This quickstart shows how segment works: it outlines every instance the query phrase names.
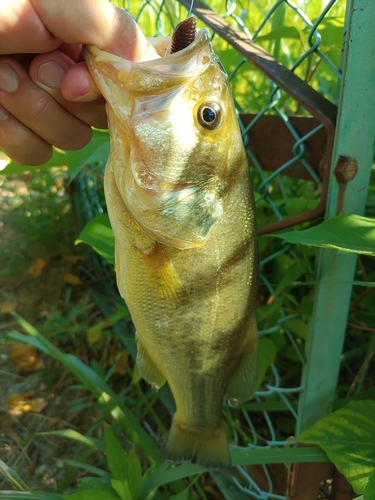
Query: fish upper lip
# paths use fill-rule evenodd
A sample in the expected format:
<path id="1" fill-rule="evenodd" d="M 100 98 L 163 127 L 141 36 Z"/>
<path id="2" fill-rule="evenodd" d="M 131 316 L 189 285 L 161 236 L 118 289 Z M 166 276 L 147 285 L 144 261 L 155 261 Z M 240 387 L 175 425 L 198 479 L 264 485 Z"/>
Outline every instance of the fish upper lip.
<path id="1" fill-rule="evenodd" d="M 83 45 L 83 50 L 85 58 L 91 59 L 94 58 L 96 63 L 97 62 L 109 63 L 113 65 L 119 64 L 123 65 L 125 60 L 132 64 L 140 65 L 151 70 L 156 68 L 161 65 L 177 65 L 181 59 L 188 58 L 194 52 L 198 50 L 203 43 L 211 38 L 207 28 L 203 28 L 197 32 L 195 40 L 185 48 L 174 53 L 166 55 L 156 59 L 136 62 L 130 61 L 122 57 L 102 50 L 93 45 Z"/>

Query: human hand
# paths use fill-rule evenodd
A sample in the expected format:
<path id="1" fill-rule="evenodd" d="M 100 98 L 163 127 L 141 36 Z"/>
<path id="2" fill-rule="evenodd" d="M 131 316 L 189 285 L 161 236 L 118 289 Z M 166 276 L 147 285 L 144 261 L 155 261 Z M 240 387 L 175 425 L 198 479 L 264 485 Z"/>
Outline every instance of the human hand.
<path id="1" fill-rule="evenodd" d="M 104 100 L 90 76 L 82 57 L 82 44 L 92 44 L 101 49 L 134 61 L 156 58 L 156 53 L 130 15 L 104 0 L 2 0 L 0 14 L 0 148 L 12 159 L 20 164 L 37 165 L 45 163 L 52 154 L 52 145 L 62 149 L 75 150 L 84 147 L 91 139 L 91 126 L 106 128 L 106 118 Z"/>

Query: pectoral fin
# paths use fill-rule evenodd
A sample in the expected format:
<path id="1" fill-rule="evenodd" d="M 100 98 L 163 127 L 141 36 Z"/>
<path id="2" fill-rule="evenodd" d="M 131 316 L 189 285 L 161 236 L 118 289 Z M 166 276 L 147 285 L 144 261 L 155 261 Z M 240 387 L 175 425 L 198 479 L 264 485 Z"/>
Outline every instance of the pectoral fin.
<path id="1" fill-rule="evenodd" d="M 227 388 L 227 396 L 230 404 L 235 405 L 247 400 L 252 397 L 256 387 L 257 375 L 257 339 L 254 335 L 254 340 L 250 342 L 246 352 L 241 361 L 239 366 L 230 379 Z"/>
<path id="2" fill-rule="evenodd" d="M 138 337 L 138 349 L 136 363 L 139 371 L 142 377 L 154 387 L 158 389 L 165 383 L 166 379 L 154 362 L 150 357 L 143 346 L 142 342 Z"/>

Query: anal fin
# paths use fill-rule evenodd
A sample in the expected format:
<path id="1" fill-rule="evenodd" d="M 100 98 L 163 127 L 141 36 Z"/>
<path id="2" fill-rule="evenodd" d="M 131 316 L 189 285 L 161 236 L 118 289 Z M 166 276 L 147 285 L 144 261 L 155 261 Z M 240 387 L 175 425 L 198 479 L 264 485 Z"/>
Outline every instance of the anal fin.
<path id="1" fill-rule="evenodd" d="M 257 376 L 257 345 L 256 326 L 252 333 L 252 337 L 237 369 L 229 380 L 226 393 L 229 403 L 235 405 L 250 399 L 253 395 L 256 388 Z"/>
<path id="2" fill-rule="evenodd" d="M 138 337 L 138 347 L 136 363 L 141 376 L 149 383 L 158 390 L 165 382 L 166 378 L 162 373 L 155 363 L 151 358 L 144 347 L 141 340 Z"/>

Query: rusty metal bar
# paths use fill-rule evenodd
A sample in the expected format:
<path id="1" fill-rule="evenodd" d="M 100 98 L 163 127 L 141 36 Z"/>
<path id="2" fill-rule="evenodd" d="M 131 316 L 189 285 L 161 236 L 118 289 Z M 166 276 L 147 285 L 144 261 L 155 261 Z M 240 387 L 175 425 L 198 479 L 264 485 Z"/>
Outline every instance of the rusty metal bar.
<path id="1" fill-rule="evenodd" d="M 277 115 L 263 115 L 248 132 L 248 141 L 247 146 L 254 154 L 263 170 L 273 172 L 289 161 L 293 156 L 293 147 L 296 141 L 282 119 Z M 305 151 L 303 158 L 308 162 L 321 179 L 322 178 L 321 161 L 324 156 L 327 145 L 327 136 L 324 128 L 319 131 L 304 141 Z M 315 118 L 296 116 L 290 116 L 289 120 L 293 127 L 297 132 L 299 136 L 303 137 L 318 127 L 320 122 Z M 300 160 L 298 161 L 279 174 L 285 175 L 289 177 L 311 181 L 315 181 Z M 250 124 L 257 115 L 245 113 L 240 113 L 241 120 L 245 127 Z"/>

